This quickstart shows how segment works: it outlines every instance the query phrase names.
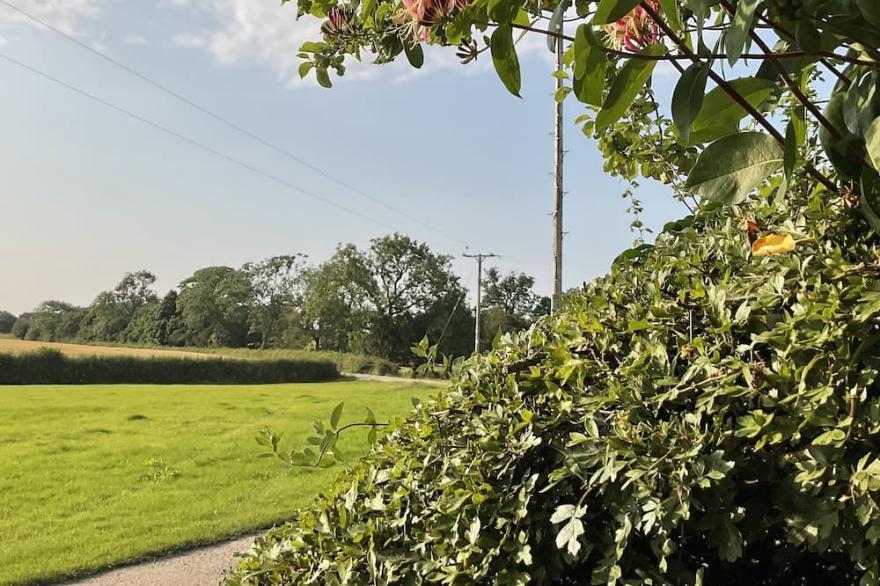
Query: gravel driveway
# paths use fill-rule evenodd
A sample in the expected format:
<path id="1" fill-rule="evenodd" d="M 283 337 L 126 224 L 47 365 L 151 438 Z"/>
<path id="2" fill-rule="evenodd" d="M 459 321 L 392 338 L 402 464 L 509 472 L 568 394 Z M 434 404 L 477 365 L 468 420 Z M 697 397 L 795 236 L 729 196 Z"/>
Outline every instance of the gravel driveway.
<path id="1" fill-rule="evenodd" d="M 69 586 L 217 586 L 222 578 L 237 562 L 236 553 L 248 551 L 256 536 L 250 535 L 233 540 L 184 552 L 167 557 L 135 565 L 107 571 L 80 581 L 65 583 Z"/>

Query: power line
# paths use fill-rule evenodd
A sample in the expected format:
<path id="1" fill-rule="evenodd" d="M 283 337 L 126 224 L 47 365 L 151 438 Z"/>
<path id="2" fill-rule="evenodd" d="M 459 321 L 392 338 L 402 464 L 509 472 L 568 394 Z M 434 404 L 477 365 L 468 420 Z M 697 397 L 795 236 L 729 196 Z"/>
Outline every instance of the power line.
<path id="1" fill-rule="evenodd" d="M 141 73 L 129 66 L 108 56 L 43 20 L 6 0 L 0 0 L 0 3 L 84 49 L 95 56 L 132 75 L 241 134 L 281 155 L 307 168 L 340 186 L 445 237 L 449 240 L 464 244 L 464 241 L 447 234 L 442 230 L 426 223 L 417 217 L 397 208 L 349 183 L 336 177 L 323 169 L 303 159 L 197 103 L 146 75 Z"/>
<path id="2" fill-rule="evenodd" d="M 0 58 L 28 71 L 115 111 L 156 129 L 172 137 L 196 147 L 224 160 L 277 183 L 287 188 L 330 205 L 348 213 L 369 221 L 390 230 L 395 230 L 391 226 L 366 214 L 350 208 L 325 197 L 304 189 L 286 180 L 215 149 L 214 148 L 148 119 L 64 81 L 4 54 L 0 52 Z"/>

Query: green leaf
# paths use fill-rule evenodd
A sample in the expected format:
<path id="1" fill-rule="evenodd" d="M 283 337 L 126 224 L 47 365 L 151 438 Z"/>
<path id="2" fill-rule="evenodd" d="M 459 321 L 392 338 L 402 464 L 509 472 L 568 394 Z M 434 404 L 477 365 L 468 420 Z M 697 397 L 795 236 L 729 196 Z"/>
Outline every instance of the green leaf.
<path id="1" fill-rule="evenodd" d="M 360 14 L 362 19 L 371 16 L 377 5 L 377 0 L 363 0 L 360 6 Z"/>
<path id="2" fill-rule="evenodd" d="M 548 31 L 555 33 L 562 33 L 563 20 L 565 11 L 571 6 L 571 0 L 561 0 L 552 13 L 548 26 Z M 557 47 L 558 41 L 557 37 L 548 34 L 546 40 L 548 48 L 551 53 L 555 53 Z"/>
<path id="3" fill-rule="evenodd" d="M 856 4 L 867 21 L 876 26 L 880 26 L 880 4 L 875 0 L 855 0 Z"/>
<path id="4" fill-rule="evenodd" d="M 783 165 L 783 150 L 770 135 L 757 132 L 745 132 L 728 136 L 709 145 L 699 156 L 685 184 L 685 188 L 706 198 L 728 204 L 736 204 L 745 200 L 749 193 Z"/>
<path id="5" fill-rule="evenodd" d="M 671 110 L 673 119 L 685 144 L 689 143 L 691 128 L 694 120 L 699 114 L 705 94 L 705 90 L 709 72 L 708 66 L 703 63 L 695 63 L 685 70 L 675 88 L 672 99 Z"/>
<path id="6" fill-rule="evenodd" d="M 569 504 L 565 504 L 557 507 L 554 513 L 551 517 L 551 522 L 557 524 L 565 522 L 565 525 L 559 530 L 555 542 L 559 549 L 565 549 L 573 556 L 579 552 L 581 547 L 578 538 L 584 534 L 584 527 L 580 519 L 585 514 L 586 509 Z"/>
<path id="7" fill-rule="evenodd" d="M 315 70 L 318 83 L 323 87 L 328 88 L 332 87 L 332 83 L 330 80 L 327 69 L 322 67 L 317 67 Z"/>
<path id="8" fill-rule="evenodd" d="M 725 36 L 725 44 L 728 56 L 728 62 L 731 67 L 738 61 L 748 41 L 756 9 L 760 0 L 739 0 L 736 6 L 736 9 L 732 24 L 728 29 Z"/>
<path id="9" fill-rule="evenodd" d="M 812 23 L 805 19 L 797 20 L 795 31 L 795 39 L 799 48 L 805 51 L 811 52 L 820 50 L 822 41 L 820 33 Z"/>
<path id="10" fill-rule="evenodd" d="M 340 402 L 333 410 L 330 419 L 330 425 L 333 430 L 337 429 L 343 410 L 344 402 Z"/>
<path id="11" fill-rule="evenodd" d="M 864 168 L 861 175 L 860 188 L 860 197 L 861 211 L 875 232 L 880 233 L 880 176 L 875 172 L 868 168 Z"/>
<path id="12" fill-rule="evenodd" d="M 703 144 L 737 132 L 741 120 L 748 115 L 747 111 L 739 104 L 721 87 L 716 87 L 708 93 L 705 97 L 699 114 L 693 123 L 690 136 L 690 145 Z M 776 89 L 776 84 L 771 81 L 749 77 L 728 81 L 734 91 L 753 107 L 757 109 L 771 97 Z"/>
<path id="13" fill-rule="evenodd" d="M 820 446 L 836 444 L 842 441 L 846 438 L 846 433 L 839 429 L 833 429 L 818 435 L 811 444 Z"/>
<path id="14" fill-rule="evenodd" d="M 488 12 L 490 17 L 497 22 L 509 24 L 513 21 L 517 14 L 520 6 L 515 0 L 490 0 L 488 4 Z"/>
<path id="15" fill-rule="evenodd" d="M 599 4 L 593 16 L 592 24 L 596 25 L 601 24 L 607 24 L 615 22 L 631 11 L 639 4 L 641 0 L 600 0 Z"/>
<path id="16" fill-rule="evenodd" d="M 405 40 L 403 43 L 405 53 L 410 65 L 417 69 L 421 68 L 424 63 L 424 53 L 421 44 L 417 42 L 415 43 L 411 43 Z"/>
<path id="17" fill-rule="evenodd" d="M 649 80 L 657 62 L 652 60 L 629 59 L 619 71 L 596 119 L 595 128 L 596 133 L 602 132 L 622 117 Z M 666 50 L 663 45 L 656 44 L 643 49 L 639 54 L 651 56 L 657 56 L 665 54 Z"/>
<path id="18" fill-rule="evenodd" d="M 300 78 L 305 78 L 306 76 L 311 70 L 315 66 L 314 62 L 309 61 L 301 63 L 298 69 Z"/>
<path id="19" fill-rule="evenodd" d="M 787 127 L 785 137 L 783 167 L 787 183 L 791 184 L 793 172 L 797 159 L 798 153 L 797 130 L 794 122 L 790 121 Z"/>
<path id="20" fill-rule="evenodd" d="M 874 168 L 876 170 L 880 171 L 880 117 L 878 117 L 869 126 L 865 134 L 866 147 L 868 160 Z"/>
<path id="21" fill-rule="evenodd" d="M 681 23 L 678 6 L 679 0 L 660 0 L 660 4 L 666 17 L 666 21 L 675 32 L 679 32 L 681 29 Z"/>
<path id="22" fill-rule="evenodd" d="M 601 106 L 604 91 L 606 72 L 609 61 L 606 53 L 600 46 L 591 27 L 586 24 L 581 24 L 576 31 L 574 45 L 574 57 L 575 61 L 574 70 L 573 88 L 575 95 L 581 102 L 596 106 Z"/>
<path id="23" fill-rule="evenodd" d="M 491 36 L 490 47 L 494 67 L 505 86 L 513 95 L 520 97 L 521 79 L 520 67 L 513 41 L 513 31 L 511 25 L 503 24 L 498 26 Z"/>

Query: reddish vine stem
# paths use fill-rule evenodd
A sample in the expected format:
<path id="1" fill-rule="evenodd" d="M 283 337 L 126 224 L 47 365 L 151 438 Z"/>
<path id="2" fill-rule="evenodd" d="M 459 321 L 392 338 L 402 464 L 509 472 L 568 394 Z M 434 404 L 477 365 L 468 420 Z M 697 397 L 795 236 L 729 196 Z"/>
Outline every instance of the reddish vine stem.
<path id="1" fill-rule="evenodd" d="M 777 34 L 790 40 L 794 40 L 795 38 L 794 34 L 781 25 L 775 23 L 763 14 L 759 14 L 758 17 L 759 21 L 764 23 L 773 29 Z M 844 74 L 839 71 L 825 58 L 819 60 L 820 62 L 847 87 L 852 83 Z"/>
<path id="2" fill-rule="evenodd" d="M 708 71 L 710 78 L 768 132 L 784 148 L 785 139 L 776 128 L 722 77 L 710 68 Z M 694 53 L 660 16 L 649 3 L 643 0 L 640 5 L 662 30 L 667 37 L 685 54 L 689 56 L 694 63 L 701 63 L 700 57 Z M 838 189 L 836 185 L 808 162 L 804 167 L 809 174 L 832 192 L 837 193 Z"/>
<path id="3" fill-rule="evenodd" d="M 773 52 L 757 33 L 750 31 L 749 36 L 761 50 L 769 57 L 769 61 L 783 83 L 795 97 L 816 119 L 822 127 L 826 129 L 835 141 L 840 141 L 843 137 L 838 130 L 809 99 L 791 79 L 785 69 L 777 59 L 773 56 Z M 865 160 L 851 147 L 847 147 L 847 154 L 860 165 L 865 166 Z M 721 5 L 733 18 L 734 10 L 728 0 L 721 0 Z"/>
<path id="4" fill-rule="evenodd" d="M 822 56 L 864 66 L 880 69 L 880 63 L 862 60 L 829 52 L 786 51 L 772 54 L 775 58 L 783 60 L 797 59 L 807 57 L 817 57 Z M 692 61 L 693 57 L 686 55 L 644 55 L 637 53 L 633 53 L 602 47 L 606 53 L 621 57 L 649 61 L 667 61 L 675 63 L 677 61 Z M 538 33 L 547 36 L 573 42 L 574 37 L 553 31 L 515 23 L 510 23 L 511 27 L 526 31 Z M 771 59 L 765 53 L 745 53 L 740 58 L 762 61 Z M 728 54 L 722 53 L 716 53 L 704 56 L 696 56 L 701 60 L 726 59 Z"/>

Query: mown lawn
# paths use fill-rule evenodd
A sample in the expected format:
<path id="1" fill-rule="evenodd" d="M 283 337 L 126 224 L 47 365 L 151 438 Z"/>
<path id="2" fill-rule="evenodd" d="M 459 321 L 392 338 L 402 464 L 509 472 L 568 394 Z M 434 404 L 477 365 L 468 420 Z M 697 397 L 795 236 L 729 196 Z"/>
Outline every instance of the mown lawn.
<path id="1" fill-rule="evenodd" d="M 252 438 L 263 425 L 284 433 L 284 446 L 303 447 L 312 420 L 328 417 L 334 405 L 345 400 L 344 422 L 362 416 L 367 405 L 382 419 L 406 413 L 412 397 L 423 397 L 438 390 L 415 385 L 362 382 L 337 382 L 314 384 L 157 386 L 153 385 L 62 386 L 0 386 L 0 584 L 43 583 L 88 573 L 105 567 L 196 544 L 206 543 L 266 526 L 288 517 L 295 508 L 307 504 L 342 469 L 289 469 L 276 460 L 257 458 L 260 448 Z M 366 434 L 355 430 L 339 442 L 347 456 L 366 450 Z"/>

